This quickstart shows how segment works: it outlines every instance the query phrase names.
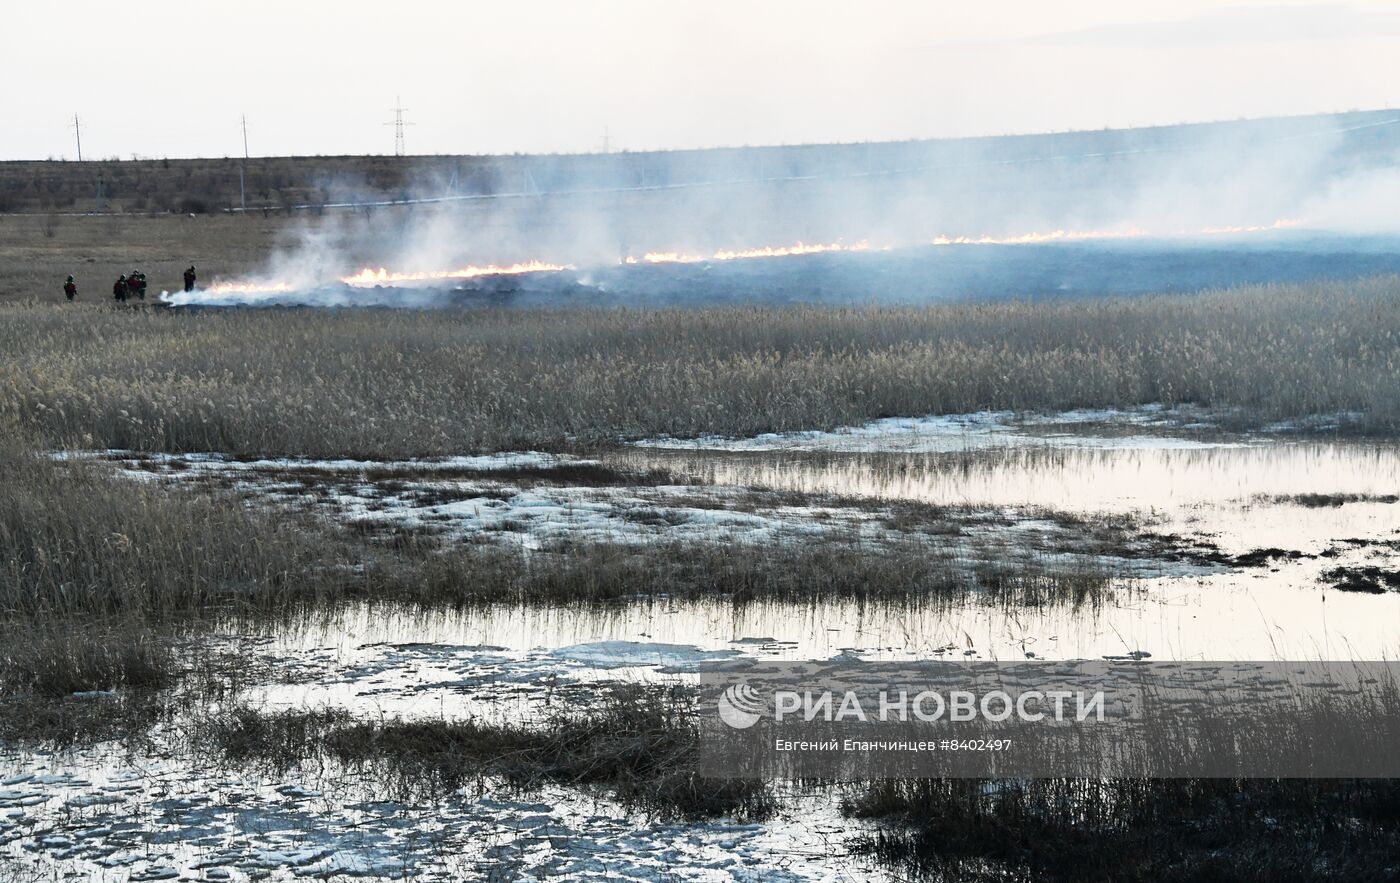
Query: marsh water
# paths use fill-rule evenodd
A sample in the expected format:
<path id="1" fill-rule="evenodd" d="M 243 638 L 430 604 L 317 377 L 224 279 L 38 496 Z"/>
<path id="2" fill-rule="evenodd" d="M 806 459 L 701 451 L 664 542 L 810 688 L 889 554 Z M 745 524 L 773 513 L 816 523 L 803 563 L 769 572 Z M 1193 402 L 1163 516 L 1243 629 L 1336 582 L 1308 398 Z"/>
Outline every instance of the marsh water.
<path id="1" fill-rule="evenodd" d="M 1207 542 L 1229 557 L 1265 550 L 1279 553 L 1252 566 L 1192 566 L 1170 561 L 1133 569 L 1107 603 L 1009 608 L 972 599 L 952 606 L 851 601 L 734 603 L 653 598 L 606 610 L 495 607 L 469 613 L 355 612 L 281 633 L 288 649 L 333 648 L 345 653 L 364 643 L 438 642 L 455 645 L 499 644 L 520 651 L 593 645 L 615 665 L 668 659 L 684 652 L 726 652 L 809 659 L 850 652 L 882 660 L 952 654 L 991 658 L 1088 658 L 1139 651 L 1176 659 L 1256 659 L 1391 658 L 1400 647 L 1400 592 L 1339 591 L 1324 574 L 1349 567 L 1394 571 L 1400 563 L 1400 446 L 1299 432 L 1239 434 L 1166 425 L 1149 415 L 1072 415 L 1073 422 L 886 421 L 859 432 L 804 433 L 747 440 L 655 441 L 604 458 L 633 467 L 663 468 L 704 485 L 769 489 L 874 501 L 909 501 L 1009 513 L 1023 530 L 1042 526 L 1044 511 L 1067 512 L 1086 519 L 1128 515 L 1147 530 Z"/>
<path id="2" fill-rule="evenodd" d="M 823 453 L 801 441 L 756 452 L 673 451 L 644 459 L 718 483 L 1026 512 L 1044 508 L 1086 516 L 1129 515 L 1158 532 L 1199 538 L 1234 556 L 1267 549 L 1288 553 L 1258 566 L 1132 578 L 1106 605 L 1009 610 L 973 603 L 957 610 L 881 610 L 853 604 L 813 616 L 799 609 L 760 610 L 736 620 L 737 632 L 769 632 L 819 653 L 839 647 L 917 655 L 951 643 L 991 657 L 1015 658 L 1025 649 L 1050 657 L 1082 658 L 1144 649 L 1162 657 L 1208 659 L 1389 658 L 1400 646 L 1400 595 L 1337 591 L 1323 575 L 1338 568 L 1374 566 L 1394 572 L 1400 543 L 1400 449 L 1391 444 L 1276 436 L 1203 440 L 1165 436 L 1089 436 L 1025 434 L 986 447 L 978 439 L 961 452 L 909 453 L 887 443 L 883 452 Z M 695 631 L 714 629 L 717 616 L 700 614 Z"/>
<path id="3" fill-rule="evenodd" d="M 651 585 L 636 601 L 610 606 L 534 605 L 442 612 L 379 604 L 311 615 L 273 627 L 230 626 L 223 638 L 262 660 L 272 675 L 244 687 L 243 698 L 269 708 L 343 707 L 363 717 L 531 718 L 563 703 L 586 702 L 592 685 L 621 680 L 662 682 L 755 658 L 1092 658 L 1147 653 L 1158 659 L 1381 659 L 1400 651 L 1400 594 L 1384 580 L 1344 579 L 1346 573 L 1395 574 L 1400 565 L 1400 448 L 1312 427 L 1236 433 L 1203 415 L 1147 410 L 1037 416 L 1001 415 L 886 421 L 852 429 L 739 439 L 654 440 L 593 455 L 606 466 L 665 470 L 685 484 L 616 489 L 524 486 L 418 471 L 387 490 L 365 476 L 363 464 L 317 464 L 337 487 L 317 504 L 328 517 L 435 525 L 535 549 L 578 534 L 644 544 L 671 536 L 758 539 L 795 530 L 819 542 L 830 523 L 871 532 L 869 512 L 903 501 L 997 516 L 996 527 L 937 538 L 952 555 L 1020 555 L 1035 536 L 1068 542 L 1076 526 L 1112 520 L 1214 552 L 1207 558 L 1100 556 L 1115 581 L 1106 601 L 1014 607 L 970 596 L 952 603 L 787 600 L 739 604 L 727 598 L 680 600 Z M 865 825 L 841 818 L 834 794 L 794 793 L 767 824 L 661 824 L 599 798 L 556 787 L 508 799 L 466 791 L 430 805 L 388 800 L 355 774 L 306 769 L 272 780 L 172 749 L 135 755 L 101 745 L 75 752 L 11 752 L 0 757 L 0 848 L 38 868 L 35 880 L 68 874 L 97 879 L 375 877 L 421 874 L 430 880 L 608 876 L 617 879 L 867 879 L 879 872 L 846 856 L 848 840 Z M 191 458 L 177 464 L 108 452 L 116 468 L 177 482 L 217 476 L 281 506 L 296 497 L 283 478 L 288 463 Z M 414 486 L 458 485 L 452 499 L 404 493 Z M 642 505 L 666 518 L 624 518 Z M 531 455 L 521 462 L 547 465 L 560 459 Z M 1054 550 L 1034 553 L 1053 565 Z"/>

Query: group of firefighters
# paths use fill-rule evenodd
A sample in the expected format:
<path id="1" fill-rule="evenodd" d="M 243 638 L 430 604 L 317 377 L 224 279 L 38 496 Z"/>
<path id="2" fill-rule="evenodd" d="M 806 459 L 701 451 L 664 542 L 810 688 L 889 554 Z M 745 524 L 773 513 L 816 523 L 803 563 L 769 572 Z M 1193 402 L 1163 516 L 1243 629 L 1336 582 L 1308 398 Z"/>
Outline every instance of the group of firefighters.
<path id="1" fill-rule="evenodd" d="M 144 300 L 147 288 L 146 275 L 138 270 L 134 270 L 129 274 L 120 275 L 113 285 L 112 291 L 115 301 L 124 303 L 130 297 Z M 195 265 L 191 265 L 183 273 L 184 292 L 190 292 L 194 290 L 197 277 Z M 71 302 L 79 295 L 74 276 L 68 275 L 63 286 L 63 291 L 67 300 Z"/>

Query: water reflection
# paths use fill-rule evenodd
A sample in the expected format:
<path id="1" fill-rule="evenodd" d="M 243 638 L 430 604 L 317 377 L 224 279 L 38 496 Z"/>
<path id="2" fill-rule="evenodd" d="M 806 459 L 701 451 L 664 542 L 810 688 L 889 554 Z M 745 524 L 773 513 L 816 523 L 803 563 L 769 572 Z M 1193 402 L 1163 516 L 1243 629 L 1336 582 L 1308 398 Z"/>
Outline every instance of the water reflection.
<path id="1" fill-rule="evenodd" d="M 1328 590 L 1323 571 L 1343 564 L 1378 561 L 1395 568 L 1400 505 L 1376 500 L 1400 492 L 1400 453 L 1394 445 L 1337 441 L 1210 447 L 1045 447 L 1025 438 L 1020 446 L 948 453 L 745 452 L 630 450 L 612 456 L 630 465 L 664 468 L 716 484 L 989 507 L 1045 507 L 1077 513 L 1135 514 L 1159 530 L 1202 536 L 1233 554 L 1276 547 L 1310 556 L 1206 576 L 1170 577 L 1124 582 L 1115 602 L 1099 608 L 1060 606 L 1011 610 L 975 603 L 951 609 L 840 602 L 819 605 L 641 602 L 610 610 L 493 608 L 469 613 L 424 615 L 361 609 L 340 620 L 286 635 L 289 645 L 351 647 L 357 643 L 410 640 L 464 644 L 493 643 L 520 650 L 613 642 L 680 645 L 790 658 L 823 658 L 852 650 L 871 660 L 970 655 L 980 658 L 1077 658 L 1144 650 L 1168 659 L 1381 658 L 1396 654 L 1400 595 L 1360 595 Z M 1339 494 L 1361 498 L 1333 505 L 1299 496 Z"/>
<path id="2" fill-rule="evenodd" d="M 1156 447 L 1120 449 L 1048 447 L 1028 442 L 1022 446 L 941 454 L 857 453 L 753 453 L 634 450 L 616 456 L 627 461 L 666 468 L 717 483 L 948 504 L 1049 507 L 1062 510 L 1123 512 L 1177 508 L 1205 503 L 1235 503 L 1263 495 L 1395 493 L 1400 487 L 1400 451 L 1393 445 L 1354 443 L 1291 443 L 1187 449 Z"/>
<path id="3" fill-rule="evenodd" d="M 1392 658 L 1400 647 L 1395 628 L 1400 598 L 1323 591 L 1316 586 L 1279 585 L 1281 570 L 1185 580 L 1161 579 L 1123 589 L 1124 601 L 1096 608 L 1053 605 L 1027 610 L 972 604 L 951 609 L 843 601 L 818 604 L 640 601 L 614 608 L 588 610 L 500 606 L 473 611 L 425 612 L 361 606 L 336 617 L 322 617 L 279 634 L 283 652 L 329 651 L 348 663 L 367 645 L 417 642 L 442 645 L 444 653 L 470 660 L 484 644 L 526 658 L 560 648 L 597 647 L 589 657 L 611 677 L 623 673 L 619 668 L 674 667 L 675 647 L 731 651 L 764 658 L 821 659 L 852 651 L 871 661 L 934 658 L 1022 659 L 1029 653 L 1048 659 L 1092 658 L 1144 649 L 1159 658 L 1221 660 L 1359 658 Z M 557 659 L 542 670 L 559 671 Z"/>

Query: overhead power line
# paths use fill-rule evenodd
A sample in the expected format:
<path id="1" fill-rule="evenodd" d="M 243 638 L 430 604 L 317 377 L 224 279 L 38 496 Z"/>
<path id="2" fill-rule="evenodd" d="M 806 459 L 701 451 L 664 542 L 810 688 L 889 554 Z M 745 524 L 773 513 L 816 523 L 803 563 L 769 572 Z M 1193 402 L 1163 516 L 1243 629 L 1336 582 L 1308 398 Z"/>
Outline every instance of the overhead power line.
<path id="1" fill-rule="evenodd" d="M 405 156 L 405 126 L 415 124 L 404 119 L 406 109 L 402 107 L 401 98 L 396 96 L 396 106 L 390 109 L 395 113 L 395 119 L 383 125 L 393 125 L 395 129 L 395 156 Z"/>

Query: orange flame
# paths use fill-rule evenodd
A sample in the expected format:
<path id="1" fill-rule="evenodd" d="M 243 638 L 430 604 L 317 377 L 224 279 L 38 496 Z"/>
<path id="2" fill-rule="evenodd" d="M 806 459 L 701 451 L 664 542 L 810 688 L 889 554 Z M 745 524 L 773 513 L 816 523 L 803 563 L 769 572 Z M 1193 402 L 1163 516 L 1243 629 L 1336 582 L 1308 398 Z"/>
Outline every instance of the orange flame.
<path id="1" fill-rule="evenodd" d="M 845 252 L 864 251 L 872 248 L 868 242 L 864 241 L 849 245 L 841 243 L 812 244 L 800 242 L 785 246 L 768 246 L 738 250 L 719 250 L 710 255 L 675 252 L 648 252 L 640 259 L 628 256 L 623 262 L 627 264 L 648 263 L 690 263 L 706 261 L 727 261 L 744 259 L 816 254 L 830 252 Z"/>
<path id="2" fill-rule="evenodd" d="M 985 235 L 978 237 L 957 236 L 953 237 L 942 235 L 934 238 L 930 243 L 936 246 L 990 244 L 1031 244 L 1047 242 L 1146 237 L 1152 234 L 1136 227 L 1123 230 L 1092 231 L 1075 231 L 1057 230 L 1050 232 L 1035 232 L 1005 237 L 994 237 Z"/>
<path id="3" fill-rule="evenodd" d="M 245 294 L 268 293 L 280 293 L 291 292 L 295 290 L 290 284 L 284 281 L 275 281 L 271 282 L 217 282 L 207 288 L 207 292 L 214 294 Z"/>
<path id="4" fill-rule="evenodd" d="M 1269 225 L 1213 227 L 1203 228 L 1199 233 L 1207 235 L 1233 234 L 1263 232 L 1293 228 L 1301 224 L 1300 220 L 1291 219 L 1287 220 L 1279 220 Z"/>
<path id="5" fill-rule="evenodd" d="M 686 254 L 678 252 L 648 252 L 640 259 L 630 256 L 625 259 L 624 263 L 631 265 L 642 263 L 687 263 L 700 262 L 706 259 L 703 255 L 695 254 Z"/>
<path id="6" fill-rule="evenodd" d="M 1301 225 L 1300 220 L 1288 219 L 1276 221 L 1268 225 L 1209 227 L 1196 230 L 1180 230 L 1168 233 L 1156 232 L 1134 227 L 1112 230 L 1067 231 L 1062 229 L 1049 232 L 1036 232 L 1004 237 L 996 237 L 985 235 L 978 237 L 940 235 L 930 242 L 936 246 L 994 244 L 998 245 L 1015 244 L 1030 244 L 1050 242 L 1153 237 L 1187 237 L 1195 235 L 1221 235 L 1265 232 L 1292 228 Z"/>
<path id="7" fill-rule="evenodd" d="M 438 271 L 391 272 L 382 267 L 378 269 L 364 268 L 359 273 L 341 278 L 341 282 L 354 287 L 370 287 L 378 285 L 439 280 L 466 279 L 484 276 L 563 271 L 571 268 L 566 265 L 546 263 L 539 261 L 530 261 L 504 266 L 492 265 L 476 266 L 472 265 L 452 270 Z"/>

